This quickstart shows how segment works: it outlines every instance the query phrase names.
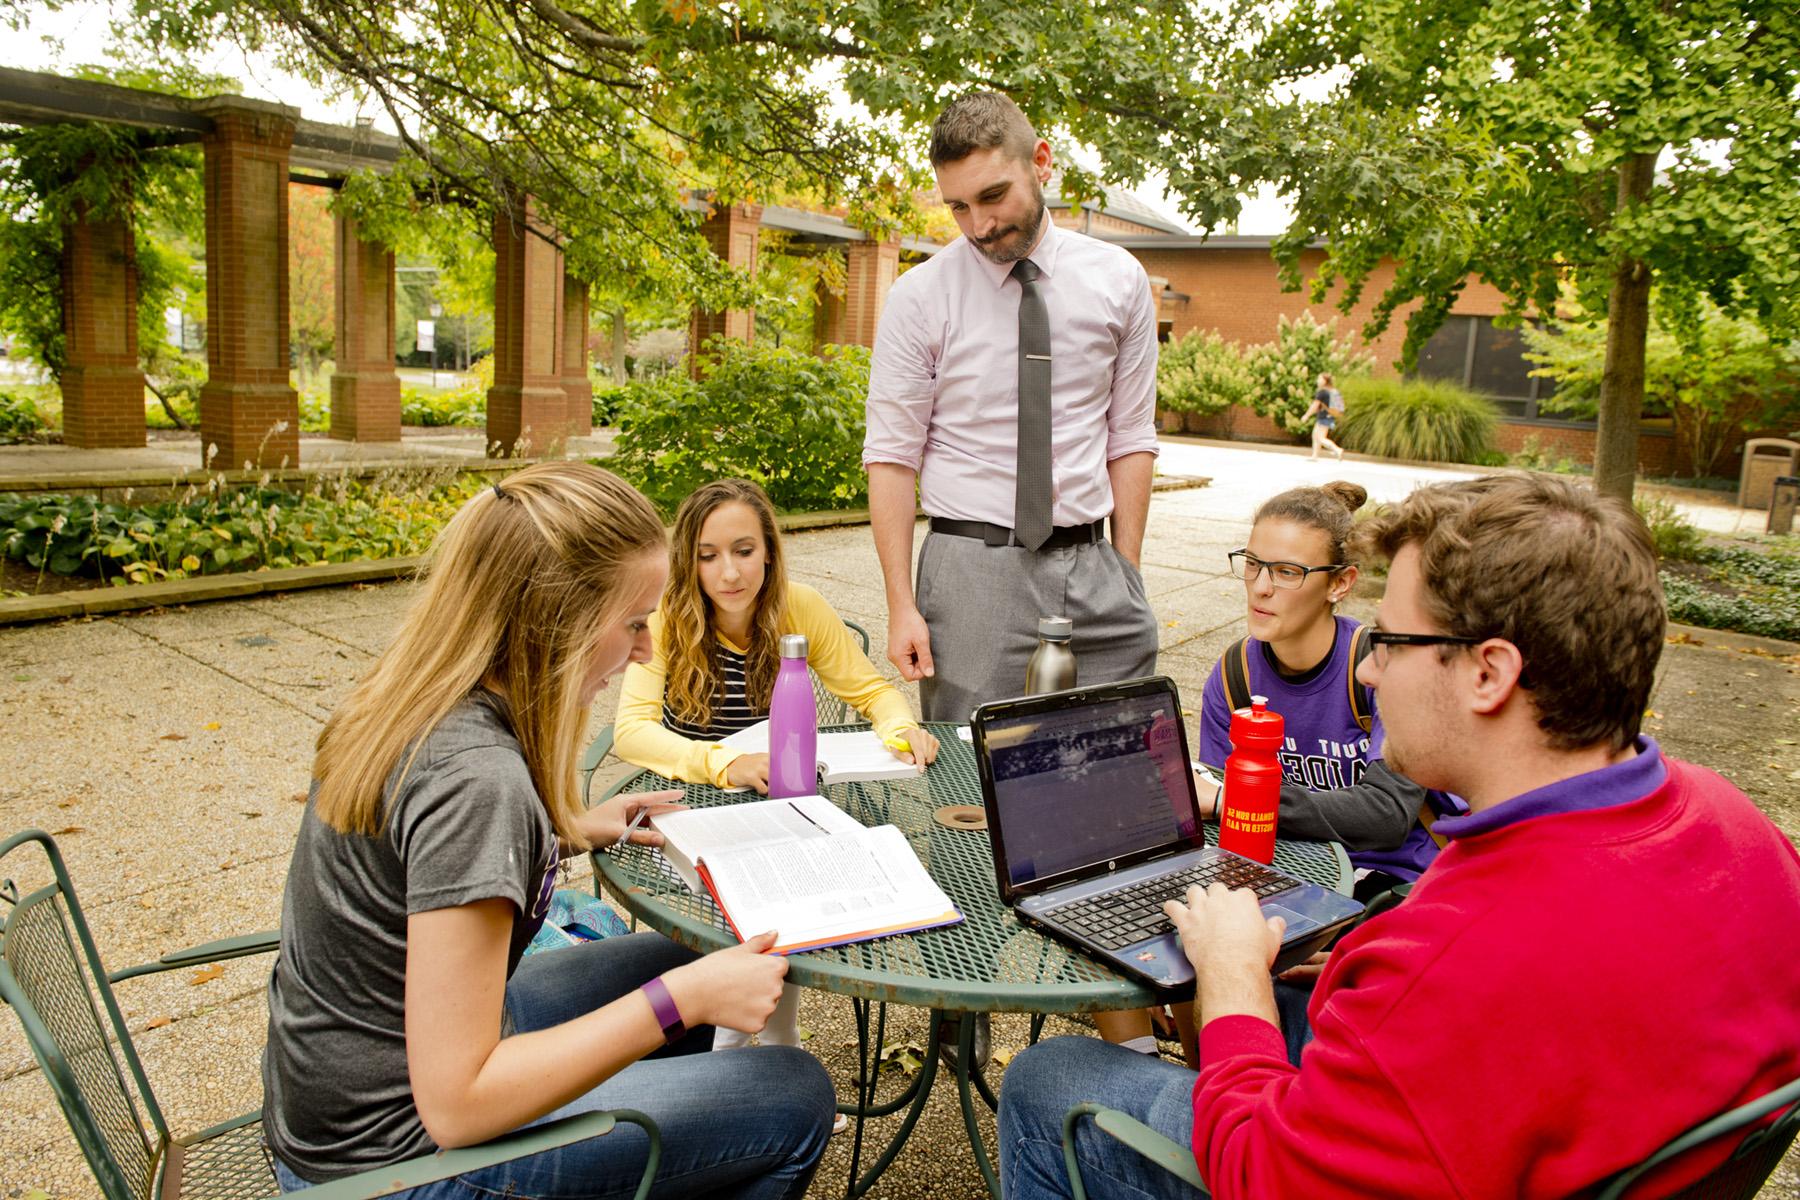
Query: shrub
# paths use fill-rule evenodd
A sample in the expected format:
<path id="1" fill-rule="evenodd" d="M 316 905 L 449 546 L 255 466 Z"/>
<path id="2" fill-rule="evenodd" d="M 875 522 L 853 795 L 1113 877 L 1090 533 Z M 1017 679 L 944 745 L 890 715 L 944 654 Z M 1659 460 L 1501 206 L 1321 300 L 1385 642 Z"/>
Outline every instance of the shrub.
<path id="1" fill-rule="evenodd" d="M 1305 310 L 1298 319 L 1279 318 L 1276 340 L 1250 348 L 1243 356 L 1250 383 L 1247 399 L 1252 408 L 1297 435 L 1309 431 L 1311 422 L 1301 420 L 1317 390 L 1317 377 L 1322 373 L 1333 373 L 1341 387 L 1350 376 L 1366 373 L 1371 359 L 1356 353 L 1350 338 L 1337 339 L 1335 318 L 1322 326 Z"/>
<path id="2" fill-rule="evenodd" d="M 630 394 L 630 384 L 621 385 L 608 382 L 594 384 L 593 399 L 592 422 L 595 427 L 610 427 L 615 424 L 618 415 Z"/>
<path id="3" fill-rule="evenodd" d="M 118 584 L 311 564 L 409 555 L 423 552 L 456 509 L 486 483 L 473 475 L 451 480 L 431 473 L 381 478 L 371 483 L 346 481 L 320 482 L 312 492 L 292 493 L 264 486 L 226 489 L 216 480 L 204 489 L 191 488 L 177 499 L 135 507 L 85 497 L 0 495 L 0 554 L 41 572 L 95 577 Z"/>
<path id="4" fill-rule="evenodd" d="M 1567 456 L 1552 458 L 1544 450 L 1537 436 L 1532 435 L 1527 437 L 1520 450 L 1509 459 L 1510 465 L 1532 471 L 1562 474 L 1591 474 L 1591 469 L 1583 466 Z"/>
<path id="5" fill-rule="evenodd" d="M 1699 559 L 1703 543 L 1703 535 L 1679 510 L 1673 503 L 1665 499 L 1639 496 L 1632 502 L 1647 526 L 1658 558 L 1693 561 Z"/>
<path id="6" fill-rule="evenodd" d="M 615 454 L 603 464 L 629 479 L 669 513 L 696 487 L 720 477 L 739 476 L 759 481 L 777 507 L 790 511 L 857 507 L 867 502 L 867 479 L 861 463 L 869 351 L 856 346 L 833 346 L 821 357 L 787 348 L 749 347 L 723 340 L 712 343 L 704 378 L 697 382 L 673 373 L 653 382 L 630 384 L 617 417 L 618 438 Z"/>
<path id="7" fill-rule="evenodd" d="M 49 426 L 49 422 L 33 401 L 27 396 L 8 391 L 0 391 L 0 444 L 28 443 L 41 440 Z"/>
<path id="8" fill-rule="evenodd" d="M 482 426 L 486 419 L 486 391 L 466 387 L 440 392 L 403 383 L 402 390 L 402 425 L 435 427 L 450 426 Z"/>
<path id="9" fill-rule="evenodd" d="M 1498 416 L 1491 402 L 1458 386 L 1437 381 L 1362 378 L 1346 381 L 1344 386 L 1346 409 L 1335 437 L 1346 449 L 1390 458 L 1452 462 L 1477 462 L 1489 451 Z"/>
<path id="10" fill-rule="evenodd" d="M 1711 586 L 1687 573 L 1665 569 L 1661 577 L 1670 619 L 1690 624 L 1800 641 L 1800 555 L 1775 553 L 1765 554 L 1745 548 L 1702 549 L 1695 556 Z"/>
<path id="11" fill-rule="evenodd" d="M 1244 402 L 1250 390 L 1251 377 L 1239 345 L 1224 338 L 1214 330 L 1195 330 L 1162 346 L 1157 369 L 1157 401 L 1159 408 L 1167 411 L 1205 415 L 1221 412 L 1231 405 Z"/>

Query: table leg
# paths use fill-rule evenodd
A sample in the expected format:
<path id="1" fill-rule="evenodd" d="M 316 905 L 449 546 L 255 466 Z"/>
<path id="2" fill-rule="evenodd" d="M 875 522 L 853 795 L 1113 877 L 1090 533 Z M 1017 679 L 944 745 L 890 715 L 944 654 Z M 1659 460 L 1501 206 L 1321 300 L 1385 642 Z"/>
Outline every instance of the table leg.
<path id="1" fill-rule="evenodd" d="M 852 1000 L 858 1019 L 859 1052 L 856 1107 L 839 1107 L 857 1118 L 846 1197 L 853 1199 L 869 1191 L 904 1147 L 919 1119 L 930 1094 L 937 1068 L 937 1056 L 934 1051 L 926 1054 L 919 1073 L 901 1095 L 881 1105 L 873 1103 L 879 1076 L 881 1042 L 885 1031 L 886 1005 L 882 1003 L 872 1059 L 868 1035 L 869 1001 Z M 908 1109 L 900 1126 L 880 1156 L 860 1178 L 857 1174 L 862 1146 L 863 1119 L 893 1114 L 903 1107 Z M 933 1011 L 934 1022 L 941 1014 Z"/>
<path id="2" fill-rule="evenodd" d="M 997 1174 L 983 1142 L 971 1093 L 971 1067 L 974 1051 L 974 1013 L 960 1013 L 959 1048 L 955 1073 L 962 1111 L 972 1153 L 993 1200 L 1000 1200 L 1001 1191 Z M 985 1100 L 993 1107 L 998 1107 L 983 1079 L 978 1086 Z M 933 1011 L 933 1028 L 943 1014 Z M 973 1077 L 980 1081 L 979 1071 L 974 1071 Z"/>

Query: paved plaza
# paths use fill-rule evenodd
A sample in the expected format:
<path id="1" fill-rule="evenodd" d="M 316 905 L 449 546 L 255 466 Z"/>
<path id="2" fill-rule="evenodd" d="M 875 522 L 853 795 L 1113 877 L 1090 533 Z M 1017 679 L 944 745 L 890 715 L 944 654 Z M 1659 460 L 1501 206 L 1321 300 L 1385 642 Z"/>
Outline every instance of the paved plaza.
<path id="1" fill-rule="evenodd" d="M 313 742 L 324 720 L 387 642 L 416 588 L 402 583 L 286 594 L 99 619 L 0 630 L 0 832 L 36 825 L 58 833 L 108 966 L 117 968 L 189 944 L 277 925 L 283 880 L 306 789 Z M 1379 502 L 1460 472 L 1375 461 L 1309 462 L 1302 453 L 1172 440 L 1165 443 L 1161 471 L 1211 477 L 1211 487 L 1157 493 L 1152 504 L 1143 575 L 1161 626 L 1161 670 L 1175 678 L 1192 707 L 1218 653 L 1243 632 L 1243 585 L 1226 574 L 1226 552 L 1242 544 L 1255 503 L 1293 482 L 1354 479 Z M 1648 725 L 1672 752 L 1724 771 L 1800 841 L 1800 659 L 1790 647 L 1721 635 L 1678 635 L 1665 655 Z M 261 1103 L 256 1064 L 264 1035 L 267 957 L 227 963 L 221 976 L 200 982 L 184 971 L 123 984 L 120 999 L 168 1118 L 178 1131 L 198 1128 Z M 98 1194 L 11 1018 L 0 1022 L 0 1196 L 90 1197 Z M 789 536 L 789 570 L 870 631 L 884 672 L 885 602 L 868 529 L 854 526 Z M 875 1196 L 976 1197 L 980 1188 L 953 1104 L 941 1095 Z M 810 995 L 801 1017 L 846 1096 L 855 1034 L 845 1001 Z M 1684 493 L 1676 499 L 1701 527 L 1721 533 L 1750 526 L 1734 508 Z M 839 1137 L 812 1191 L 819 1197 L 841 1195 L 849 1138 Z M 889 1040 L 924 1045 L 928 1038 L 917 1013 L 890 1022 Z M 1796 1196 L 1793 1154 L 1763 1196 Z M 1024 1044 L 1023 1020 L 996 1023 L 1002 1051 Z M 1378 590 L 1368 585 L 1348 604 L 1351 615 L 1370 617 Z M 610 720 L 614 693 L 605 691 L 596 706 L 595 725 Z"/>

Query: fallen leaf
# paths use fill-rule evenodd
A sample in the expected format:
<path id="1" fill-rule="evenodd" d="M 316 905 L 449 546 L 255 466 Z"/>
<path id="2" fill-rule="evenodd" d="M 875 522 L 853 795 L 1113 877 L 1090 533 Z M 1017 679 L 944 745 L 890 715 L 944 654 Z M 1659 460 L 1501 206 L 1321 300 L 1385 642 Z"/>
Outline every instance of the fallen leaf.
<path id="1" fill-rule="evenodd" d="M 54 1200 L 53 1196 L 49 1193 L 35 1187 L 25 1189 L 19 1196 L 19 1200 Z"/>
<path id="2" fill-rule="evenodd" d="M 57 678 L 56 682 L 60 684 L 67 684 L 73 681 L 74 677 L 73 675 L 66 675 Z"/>
<path id="3" fill-rule="evenodd" d="M 186 735 L 174 732 L 161 735 L 160 740 L 168 740 L 173 741 L 186 740 Z"/>
<path id="4" fill-rule="evenodd" d="M 202 725 L 201 728 L 207 731 L 215 731 L 221 728 L 220 722 L 210 722 Z"/>
<path id="5" fill-rule="evenodd" d="M 62 836 L 76 834 L 86 832 L 86 828 L 78 825 L 70 825 L 54 831 L 52 836 Z"/>
<path id="6" fill-rule="evenodd" d="M 993 1050 L 990 1059 L 991 1068 L 1001 1072 L 1008 1065 L 1014 1056 L 1014 1052 L 1009 1050 Z"/>
<path id="7" fill-rule="evenodd" d="M 212 964 L 197 971 L 188 981 L 191 986 L 198 986 L 221 978 L 224 974 L 224 968 L 222 964 Z"/>
<path id="8" fill-rule="evenodd" d="M 146 895 L 139 897 L 138 902 L 141 908 L 154 910 L 157 906 L 157 902 L 151 897 Z"/>
<path id="9" fill-rule="evenodd" d="M 146 1031 L 164 1027 L 172 1024 L 172 1018 L 167 1016 L 159 1016 L 152 1019 L 146 1023 L 145 1029 Z"/>
<path id="10" fill-rule="evenodd" d="M 292 794 L 289 798 L 290 802 L 300 803 L 304 803 L 308 797 L 307 791 L 300 791 Z"/>
<path id="11" fill-rule="evenodd" d="M 13 677 L 14 681 L 19 682 L 29 682 L 33 680 L 34 676 L 24 673 L 15 673 Z"/>
<path id="12" fill-rule="evenodd" d="M 79 802 L 79 797 L 72 796 L 57 803 L 58 808 L 68 808 L 73 806 Z"/>
<path id="13" fill-rule="evenodd" d="M 235 865 L 234 860 L 226 860 L 219 865 L 220 871 L 232 869 Z"/>
<path id="14" fill-rule="evenodd" d="M 804 1042 L 812 1039 L 814 1035 L 814 1031 L 809 1028 L 802 1026 L 798 1026 L 797 1029 L 800 1040 Z"/>
<path id="15" fill-rule="evenodd" d="M 263 814 L 259 811 L 242 811 L 240 815 L 252 819 L 258 818 Z"/>
<path id="16" fill-rule="evenodd" d="M 1800 743 L 1795 740 L 1797 739 L 1786 738 L 1775 738 L 1776 744 L 1792 746 Z"/>

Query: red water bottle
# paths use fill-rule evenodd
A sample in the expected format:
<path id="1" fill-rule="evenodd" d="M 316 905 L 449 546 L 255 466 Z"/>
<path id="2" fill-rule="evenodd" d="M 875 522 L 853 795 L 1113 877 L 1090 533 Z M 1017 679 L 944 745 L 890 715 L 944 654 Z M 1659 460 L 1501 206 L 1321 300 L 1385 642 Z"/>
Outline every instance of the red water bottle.
<path id="1" fill-rule="evenodd" d="M 1233 712 L 1229 735 L 1233 750 L 1226 760 L 1219 844 L 1221 848 L 1269 865 L 1273 859 L 1282 773 L 1277 754 L 1284 742 L 1284 721 L 1280 714 L 1266 708 L 1266 697 L 1253 695 L 1251 707 Z"/>

